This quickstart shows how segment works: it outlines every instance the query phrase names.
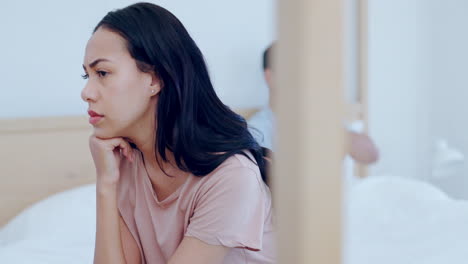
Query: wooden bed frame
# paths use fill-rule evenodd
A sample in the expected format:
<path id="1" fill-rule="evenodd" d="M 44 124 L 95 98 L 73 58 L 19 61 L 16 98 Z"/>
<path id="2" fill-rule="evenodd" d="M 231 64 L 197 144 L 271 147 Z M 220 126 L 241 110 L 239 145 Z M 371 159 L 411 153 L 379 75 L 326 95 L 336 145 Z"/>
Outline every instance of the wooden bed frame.
<path id="1" fill-rule="evenodd" d="M 55 117 L 0 120 L 0 171 L 2 181 L 0 185 L 0 227 L 26 207 L 55 193 L 86 184 L 95 182 L 95 170 L 88 146 L 88 138 L 92 131 L 86 116 L 68 116 L 64 117 Z M 259 109 L 253 108 L 236 110 L 247 119 Z"/>

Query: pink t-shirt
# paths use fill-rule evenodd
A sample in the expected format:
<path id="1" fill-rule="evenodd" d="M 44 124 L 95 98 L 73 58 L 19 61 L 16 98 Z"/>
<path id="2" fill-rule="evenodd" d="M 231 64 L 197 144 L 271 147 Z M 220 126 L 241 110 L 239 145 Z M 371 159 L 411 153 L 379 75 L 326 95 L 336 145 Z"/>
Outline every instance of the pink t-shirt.
<path id="1" fill-rule="evenodd" d="M 275 263 L 275 250 L 271 194 L 269 189 L 262 180 L 258 167 L 243 155 L 236 155 L 229 158 L 211 173 L 203 177 L 189 176 L 184 184 L 168 197 L 162 201 L 158 201 L 157 197 L 144 167 L 142 153 L 136 150 L 138 154 L 135 163 L 123 162 L 121 166 L 121 175 L 118 194 L 118 207 L 123 219 L 139 247 L 143 264 L 165 264 L 174 253 L 185 236 L 194 237 L 208 244 L 215 245 L 221 245 L 232 248 L 224 260 L 224 264 L 238 264 L 249 263 L 254 264 Z"/>

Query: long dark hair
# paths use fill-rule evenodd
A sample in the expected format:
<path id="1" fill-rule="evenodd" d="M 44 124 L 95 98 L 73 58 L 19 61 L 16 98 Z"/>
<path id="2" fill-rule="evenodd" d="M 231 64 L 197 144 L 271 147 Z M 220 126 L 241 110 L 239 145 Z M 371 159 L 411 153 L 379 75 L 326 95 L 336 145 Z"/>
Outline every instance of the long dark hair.
<path id="1" fill-rule="evenodd" d="M 183 25 L 172 13 L 162 7 L 149 3 L 136 3 L 125 8 L 111 11 L 98 23 L 93 32 L 102 27 L 121 35 L 127 42 L 127 47 L 130 54 L 136 61 L 139 69 L 144 72 L 154 72 L 160 79 L 163 85 L 159 95 L 156 111 L 155 155 L 161 157 L 163 161 L 167 161 L 166 150 L 172 151 L 178 168 L 200 177 L 209 174 L 228 158 L 236 154 L 242 154 L 258 165 L 263 179 L 267 183 L 267 162 L 266 157 L 268 150 L 261 147 L 249 132 L 245 119 L 223 104 L 216 94 L 210 79 L 204 58 L 200 50 Z M 245 150 L 250 151 L 255 161 L 246 154 Z M 158 157 L 158 165 L 162 165 Z"/>

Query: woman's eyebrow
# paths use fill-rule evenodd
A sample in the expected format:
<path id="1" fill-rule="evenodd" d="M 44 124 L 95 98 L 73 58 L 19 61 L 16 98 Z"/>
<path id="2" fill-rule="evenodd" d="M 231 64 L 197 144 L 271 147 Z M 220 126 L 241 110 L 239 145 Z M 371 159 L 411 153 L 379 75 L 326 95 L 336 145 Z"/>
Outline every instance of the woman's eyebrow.
<path id="1" fill-rule="evenodd" d="M 98 63 L 103 62 L 110 62 L 110 60 L 102 58 L 98 58 L 88 65 L 89 68 L 94 68 Z M 85 64 L 84 66 L 83 64 L 83 68 L 86 70 Z"/>

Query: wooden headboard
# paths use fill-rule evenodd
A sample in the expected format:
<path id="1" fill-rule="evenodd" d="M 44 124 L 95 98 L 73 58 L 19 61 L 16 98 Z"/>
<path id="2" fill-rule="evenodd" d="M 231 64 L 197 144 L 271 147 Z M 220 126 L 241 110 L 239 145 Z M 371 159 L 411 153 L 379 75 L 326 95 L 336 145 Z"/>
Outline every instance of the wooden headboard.
<path id="1" fill-rule="evenodd" d="M 0 120 L 0 176 L 2 180 L 0 187 L 0 227 L 26 207 L 55 193 L 86 184 L 95 183 L 95 169 L 88 146 L 88 139 L 92 132 L 92 128 L 88 123 L 87 116 L 67 116 L 65 117 L 55 117 Z M 247 119 L 258 110 L 254 108 L 234 110 Z"/>
<path id="2" fill-rule="evenodd" d="M 4 225 L 7 221 L 29 205 L 52 194 L 81 185 L 94 182 L 95 176 L 92 160 L 89 150 L 87 140 L 92 131 L 85 117 L 79 116 L 68 117 L 33 118 L 12 120 L 0 120 L 0 170 L 2 182 L 0 186 L 0 226 Z"/>

